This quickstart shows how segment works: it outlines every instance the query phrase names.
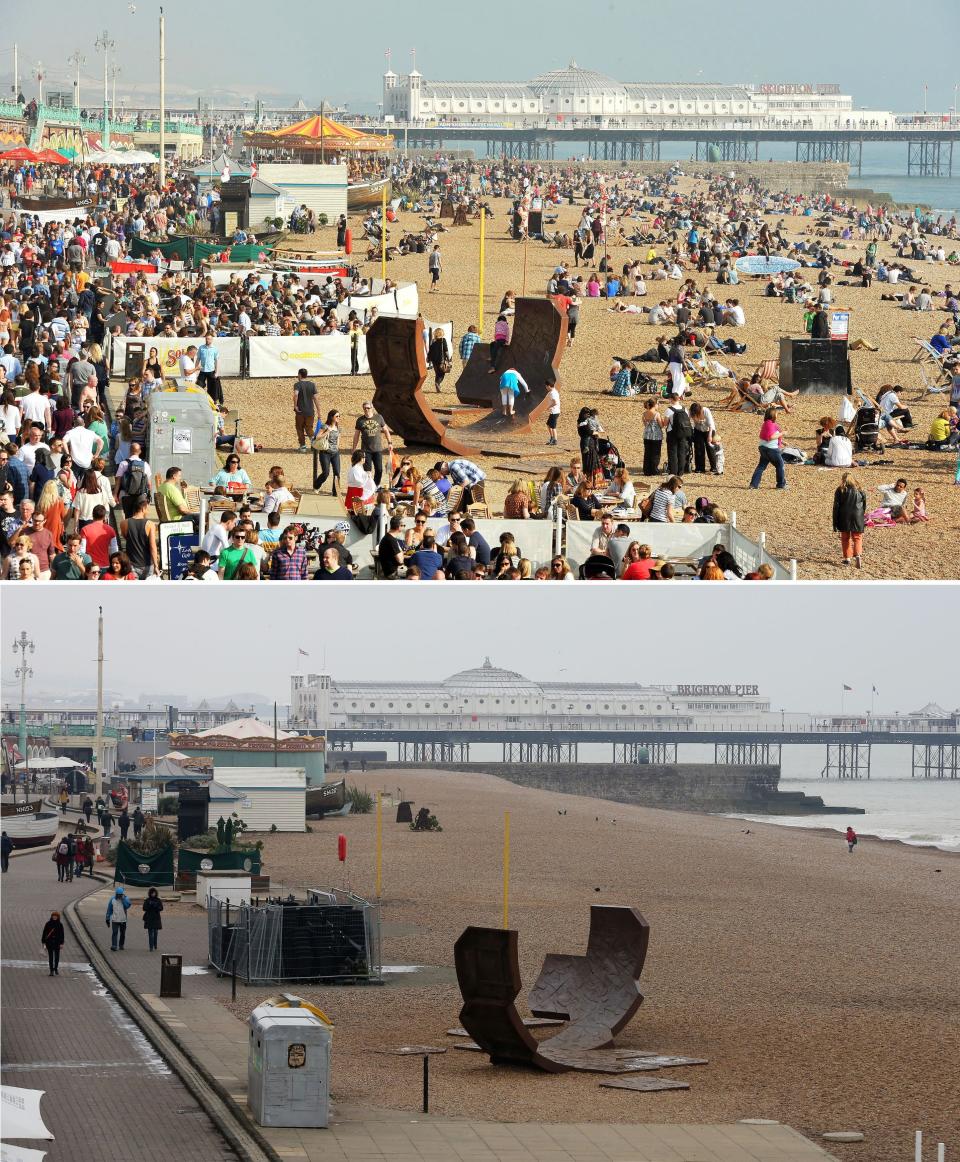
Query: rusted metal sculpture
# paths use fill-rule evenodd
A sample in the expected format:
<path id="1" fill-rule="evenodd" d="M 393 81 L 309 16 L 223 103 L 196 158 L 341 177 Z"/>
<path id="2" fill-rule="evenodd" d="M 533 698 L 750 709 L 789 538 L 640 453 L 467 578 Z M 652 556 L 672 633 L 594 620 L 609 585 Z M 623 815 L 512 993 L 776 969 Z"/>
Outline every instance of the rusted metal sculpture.
<path id="1" fill-rule="evenodd" d="M 515 1006 L 515 1000 L 522 987 L 518 959 L 518 933 L 512 930 L 468 927 L 456 942 L 454 950 L 457 977 L 464 1003 L 460 1013 L 462 1026 L 495 1063 L 508 1063 L 532 1066 L 548 1072 L 565 1072 L 571 1067 L 541 1056 L 537 1042 L 527 1030 Z"/>
<path id="2" fill-rule="evenodd" d="M 428 374 L 422 340 L 423 320 L 379 316 L 366 336 L 367 357 L 375 387 L 373 404 L 391 428 L 408 443 L 442 447 L 454 455 L 474 458 L 484 454 L 521 455 L 532 424 L 544 420 L 550 407 L 547 393 L 551 385 L 559 382 L 559 367 L 566 344 L 567 321 L 550 299 L 517 299 L 515 322 L 510 344 L 502 352 L 497 366 L 501 372 L 511 366 L 519 371 L 530 390 L 516 399 L 516 417 L 511 420 L 500 413 L 499 374 L 490 372 L 489 344 L 477 343 L 455 386 L 460 407 L 448 416 L 435 412 L 423 388 Z"/>
<path id="3" fill-rule="evenodd" d="M 551 1039 L 539 1043 L 529 1034 L 514 1004 L 521 987 L 515 931 L 468 927 L 455 944 L 455 964 L 464 1004 L 459 1017 L 464 1029 L 490 1056 L 493 1063 L 504 1061 L 523 1064 L 554 1072 L 578 1067 L 578 1057 L 585 1052 L 610 1046 L 616 1033 L 625 1027 L 643 1000 L 638 984 L 649 941 L 649 926 L 637 909 L 620 906 L 592 905 L 590 931 L 586 956 L 548 954 L 528 1000 L 532 1012 L 539 1017 L 568 1018 L 571 1024 Z"/>
<path id="4" fill-rule="evenodd" d="M 539 976 L 528 996 L 528 1004 L 533 1015 L 544 1017 L 566 1017 L 571 1023 L 551 1040 L 551 1049 L 596 1049 L 612 1046 L 615 1036 L 630 1020 L 643 1001 L 638 982 L 642 971 L 649 942 L 649 926 L 637 909 L 620 906 L 593 905 L 591 909 L 587 952 L 585 956 L 547 954 Z"/>

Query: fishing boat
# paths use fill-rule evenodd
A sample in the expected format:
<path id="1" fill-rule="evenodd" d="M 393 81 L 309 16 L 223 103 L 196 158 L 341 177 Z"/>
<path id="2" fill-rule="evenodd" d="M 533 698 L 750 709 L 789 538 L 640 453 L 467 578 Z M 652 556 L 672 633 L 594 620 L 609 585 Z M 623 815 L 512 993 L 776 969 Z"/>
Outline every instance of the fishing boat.
<path id="1" fill-rule="evenodd" d="M 347 202 L 348 212 L 382 205 L 384 187 L 386 187 L 388 200 L 391 192 L 391 178 L 385 177 L 349 184 L 347 190 Z"/>
<path id="2" fill-rule="evenodd" d="M 17 799 L 10 795 L 3 795 L 0 801 L 0 823 L 16 848 L 29 848 L 48 844 L 54 839 L 57 833 L 59 818 L 55 811 L 42 811 L 43 799 Z"/>
<path id="3" fill-rule="evenodd" d="M 89 197 L 45 196 L 18 196 L 17 201 L 18 207 L 25 211 L 43 211 L 73 209 L 79 210 L 91 206 L 91 201 Z"/>
<path id="4" fill-rule="evenodd" d="M 306 814 L 324 816 L 343 816 L 350 813 L 352 805 L 347 796 L 345 779 L 334 782 L 324 783 L 318 786 L 308 787 L 306 791 Z"/>

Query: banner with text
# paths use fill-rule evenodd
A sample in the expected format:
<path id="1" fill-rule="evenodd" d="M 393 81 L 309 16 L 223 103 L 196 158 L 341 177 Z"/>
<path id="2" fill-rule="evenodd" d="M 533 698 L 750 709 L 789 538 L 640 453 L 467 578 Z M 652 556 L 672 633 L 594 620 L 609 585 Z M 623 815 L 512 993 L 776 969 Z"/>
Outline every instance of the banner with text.
<path id="1" fill-rule="evenodd" d="M 155 348 L 165 377 L 174 378 L 179 375 L 179 359 L 189 346 L 199 346 L 200 340 L 194 337 L 146 337 L 142 338 L 119 336 L 113 339 L 112 376 L 123 378 L 127 345 L 131 343 L 143 344 L 145 357 L 149 357 L 150 351 Z M 241 373 L 241 337 L 218 337 L 214 344 L 219 353 L 218 374 L 223 378 L 238 378 Z"/>

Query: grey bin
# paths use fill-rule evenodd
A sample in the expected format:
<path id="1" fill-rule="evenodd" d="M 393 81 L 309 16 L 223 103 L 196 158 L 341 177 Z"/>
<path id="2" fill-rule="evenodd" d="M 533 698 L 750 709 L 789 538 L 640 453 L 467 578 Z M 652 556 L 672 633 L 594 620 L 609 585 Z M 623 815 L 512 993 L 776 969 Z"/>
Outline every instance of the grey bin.
<path id="1" fill-rule="evenodd" d="M 328 1125 L 329 1113 L 331 1029 L 305 1008 L 279 1008 L 265 1003 L 255 1009 L 249 1018 L 248 1101 L 251 1114 L 260 1126 L 324 1128 Z"/>

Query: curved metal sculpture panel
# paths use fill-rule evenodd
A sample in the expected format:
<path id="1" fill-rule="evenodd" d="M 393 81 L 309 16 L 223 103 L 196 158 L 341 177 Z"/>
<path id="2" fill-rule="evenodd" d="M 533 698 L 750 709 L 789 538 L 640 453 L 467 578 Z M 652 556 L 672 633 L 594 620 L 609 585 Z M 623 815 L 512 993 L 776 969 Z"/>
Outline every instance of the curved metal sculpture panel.
<path id="1" fill-rule="evenodd" d="M 611 1046 L 615 1035 L 628 1023 L 643 1001 L 638 982 L 642 972 L 649 941 L 649 926 L 637 909 L 620 906 L 593 905 L 591 909 L 589 937 L 586 956 L 547 954 L 539 976 L 527 997 L 531 1012 L 540 1017 L 567 1017 L 571 1023 L 550 1040 L 550 1049 L 596 1049 Z"/>
<path id="2" fill-rule="evenodd" d="M 417 319 L 379 316 L 366 336 L 367 357 L 375 387 L 372 402 L 392 431 L 399 433 L 405 441 L 433 446 L 443 445 L 444 426 L 423 395 L 423 387 L 427 374 L 421 324 Z"/>
<path id="3" fill-rule="evenodd" d="M 521 444 L 534 422 L 544 420 L 549 409 L 547 392 L 553 383 L 559 383 L 559 367 L 566 343 L 567 321 L 550 299 L 518 298 L 512 340 L 501 355 L 499 368 L 516 367 L 528 385 L 531 393 L 518 397 L 514 421 L 501 416 L 499 408 L 499 374 L 490 374 L 489 345 L 478 343 L 456 384 L 458 401 L 475 409 L 484 409 L 480 415 L 455 415 L 452 422 L 435 413 L 423 389 L 428 372 L 422 340 L 422 320 L 380 316 L 366 335 L 367 357 L 375 387 L 373 403 L 390 427 L 408 443 L 442 447 L 454 455 L 468 457 L 505 452 L 518 456 L 527 450 Z"/>
<path id="4" fill-rule="evenodd" d="M 521 987 L 516 932 L 469 926 L 455 944 L 455 960 L 458 982 L 465 1002 L 460 1014 L 461 1025 L 493 1061 L 523 1064 L 554 1072 L 577 1067 L 577 1053 L 611 1046 L 615 1034 L 624 1028 L 644 1000 L 638 986 L 649 942 L 649 926 L 637 909 L 621 906 L 592 905 L 587 955 L 548 954 L 527 1002 L 535 1016 L 569 1018 L 570 1024 L 555 1036 L 538 1043 L 527 1030 L 514 1004 Z"/>
<path id="5" fill-rule="evenodd" d="M 462 1026 L 478 1045 L 489 1055 L 492 1062 L 528 1065 L 550 1072 L 565 1072 L 571 1067 L 541 1056 L 537 1042 L 526 1029 L 514 1003 L 521 988 L 516 931 L 475 927 L 466 928 L 454 947 L 457 978 L 464 1001 L 460 1014 Z"/>

